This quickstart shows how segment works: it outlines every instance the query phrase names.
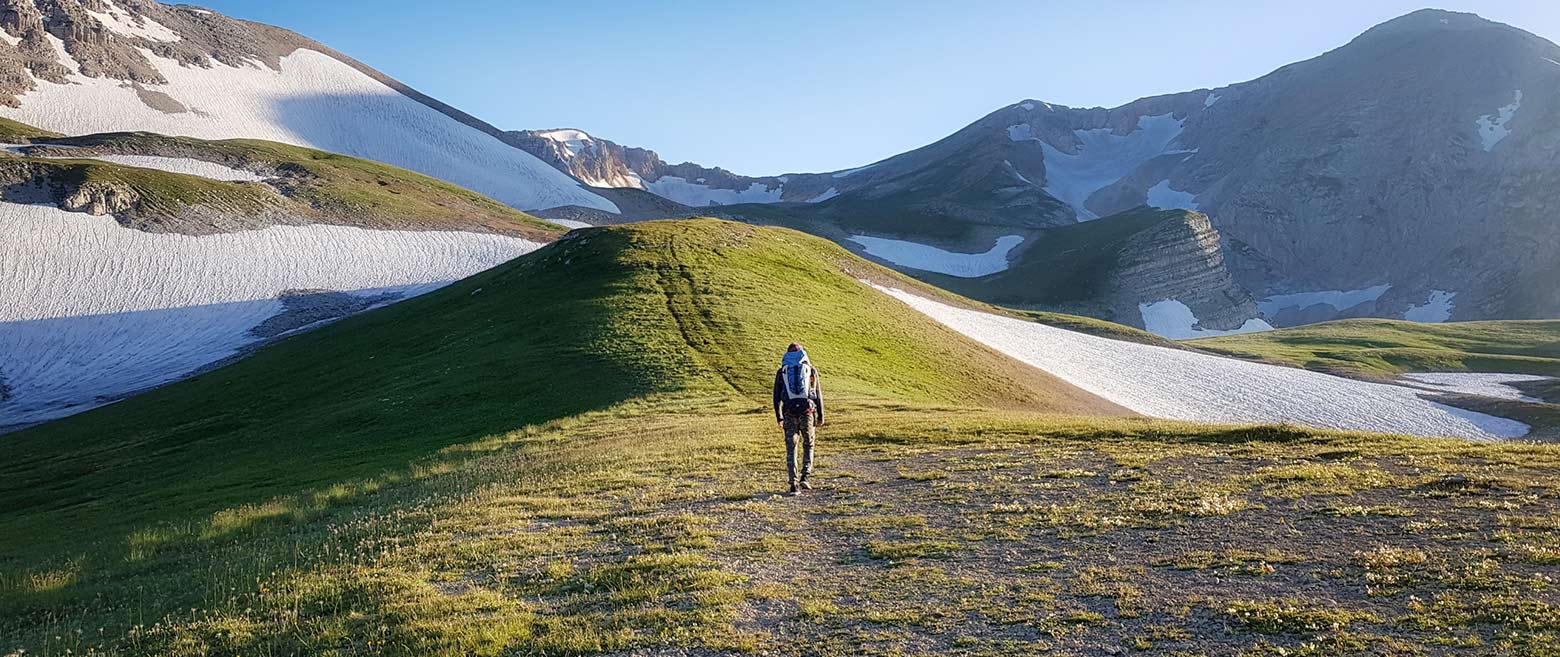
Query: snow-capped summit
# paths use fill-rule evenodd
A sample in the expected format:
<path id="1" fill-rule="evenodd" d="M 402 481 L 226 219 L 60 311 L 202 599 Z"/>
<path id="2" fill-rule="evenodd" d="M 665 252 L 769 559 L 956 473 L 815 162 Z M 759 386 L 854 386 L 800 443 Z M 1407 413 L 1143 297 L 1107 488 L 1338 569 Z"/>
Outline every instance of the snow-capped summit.
<path id="1" fill-rule="evenodd" d="M 204 138 L 257 138 L 317 148 L 393 164 L 464 186 L 522 210 L 577 205 L 614 213 L 617 207 L 534 157 L 501 141 L 501 131 L 314 41 L 279 28 L 228 18 L 212 11 L 184 5 L 170 6 L 147 0 L 7 0 L 0 18 L 0 63 L 0 116 L 67 134 L 136 130 Z"/>

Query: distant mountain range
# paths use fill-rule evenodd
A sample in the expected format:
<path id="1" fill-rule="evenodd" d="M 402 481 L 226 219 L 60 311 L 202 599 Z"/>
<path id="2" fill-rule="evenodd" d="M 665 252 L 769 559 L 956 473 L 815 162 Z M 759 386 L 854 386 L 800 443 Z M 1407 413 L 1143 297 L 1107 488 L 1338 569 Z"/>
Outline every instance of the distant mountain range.
<path id="1" fill-rule="evenodd" d="M 1220 88 L 1146 98 L 1118 107 L 1078 109 L 1028 99 L 1003 108 L 936 143 L 864 167 L 836 172 L 752 178 L 691 164 L 667 165 L 649 151 L 619 146 L 576 130 L 527 133 L 526 150 L 591 185 L 639 188 L 692 207 L 761 203 L 785 205 L 788 210 L 749 210 L 758 219 L 777 215 L 862 250 L 847 237 L 859 234 L 908 240 L 955 251 L 985 251 L 995 238 L 1093 221 L 1144 205 L 1204 212 L 1224 241 L 1224 260 L 1238 285 L 1253 294 L 1264 320 L 1282 326 L 1356 315 L 1427 320 L 1556 317 L 1560 307 L 1560 223 L 1551 219 L 1560 202 L 1555 160 L 1560 154 L 1560 47 L 1533 34 L 1469 14 L 1424 9 L 1373 28 L 1342 47 L 1251 81 Z M 1030 257 L 1033 239 L 1008 254 L 1015 267 Z M 1036 304 L 1050 292 L 1037 290 L 1033 298 L 1002 297 L 1009 302 Z M 1142 318 L 1115 317 L 1142 327 Z M 719 214 L 744 215 L 729 206 Z"/>

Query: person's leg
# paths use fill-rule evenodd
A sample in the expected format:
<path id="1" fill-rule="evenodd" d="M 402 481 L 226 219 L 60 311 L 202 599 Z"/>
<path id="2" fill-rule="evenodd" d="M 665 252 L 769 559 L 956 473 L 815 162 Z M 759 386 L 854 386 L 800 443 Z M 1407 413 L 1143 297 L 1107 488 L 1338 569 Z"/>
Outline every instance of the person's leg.
<path id="1" fill-rule="evenodd" d="M 802 441 L 802 460 L 800 481 L 803 487 L 809 487 L 807 483 L 812 473 L 816 430 L 812 414 L 806 415 L 801 427 Z"/>
<path id="2" fill-rule="evenodd" d="M 798 484 L 796 456 L 797 436 L 799 429 L 794 418 L 787 416 L 784 420 L 784 430 L 786 449 L 786 458 L 789 487 L 794 491 Z"/>

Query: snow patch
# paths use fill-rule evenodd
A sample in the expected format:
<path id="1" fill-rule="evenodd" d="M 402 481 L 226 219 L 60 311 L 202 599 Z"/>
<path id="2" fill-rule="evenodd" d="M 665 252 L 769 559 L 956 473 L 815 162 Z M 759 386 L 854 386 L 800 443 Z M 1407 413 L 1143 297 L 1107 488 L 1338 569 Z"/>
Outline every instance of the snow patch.
<path id="1" fill-rule="evenodd" d="M 1073 131 L 1079 143 L 1076 154 L 1068 154 L 1035 137 L 1029 124 L 1010 126 L 1007 130 L 1012 141 L 1038 141 L 1043 149 L 1046 166 L 1046 192 L 1074 208 L 1080 221 L 1095 219 L 1099 216 L 1085 207 L 1086 200 L 1095 192 L 1117 181 L 1148 160 L 1165 152 L 1183 130 L 1183 121 L 1175 119 L 1172 114 L 1139 117 L 1136 129 L 1125 135 L 1117 135 L 1109 128 Z"/>
<path id="2" fill-rule="evenodd" d="M 582 221 L 565 219 L 547 219 L 548 222 L 571 229 L 587 228 L 594 227 L 592 224 Z"/>
<path id="3" fill-rule="evenodd" d="M 582 131 L 571 129 L 543 131 L 538 133 L 542 137 L 563 145 L 565 150 L 564 157 L 571 159 L 579 154 L 585 147 L 586 143 L 592 140 L 590 136 Z"/>
<path id="4" fill-rule="evenodd" d="M 1457 409 L 1422 399 L 1417 391 L 1403 386 L 1356 381 L 1296 368 L 1274 366 L 1200 353 L 1119 341 L 1068 331 L 1033 322 L 949 306 L 899 290 L 874 286 L 931 318 L 983 344 L 1054 375 L 1082 389 L 1134 411 L 1152 417 L 1207 423 L 1290 423 L 1325 428 L 1488 440 L 1524 436 L 1530 427 L 1517 421 Z"/>
<path id="5" fill-rule="evenodd" d="M 1017 171 L 1016 167 L 1008 160 L 1004 160 L 1004 163 L 1008 168 L 1011 174 L 1017 179 L 1027 185 L 1033 186 L 1032 182 Z"/>
<path id="6" fill-rule="evenodd" d="M 1031 111 L 1035 109 L 1035 105 L 1031 103 L 1025 102 L 1020 105 L 1023 109 L 1027 111 Z"/>
<path id="7" fill-rule="evenodd" d="M 832 174 L 832 178 L 843 178 L 871 168 L 877 165 L 876 163 L 860 167 L 836 172 Z"/>
<path id="8" fill-rule="evenodd" d="M 740 190 L 713 188 L 707 185 L 692 183 L 681 177 L 673 176 L 664 176 L 647 184 L 644 189 L 663 197 L 690 206 L 696 207 L 742 203 L 780 203 L 783 185 L 771 188 L 764 184 L 756 182 L 752 183 L 744 190 Z"/>
<path id="9" fill-rule="evenodd" d="M 81 67 L 79 62 L 69 53 L 62 39 L 46 32 L 43 36 L 55 52 L 57 58 L 61 64 L 65 66 L 68 72 L 68 79 L 67 84 L 86 78 L 80 74 Z M 41 84 L 47 81 L 37 80 Z"/>
<path id="10" fill-rule="evenodd" d="M 538 243 L 505 236 L 447 231 L 387 231 L 323 225 L 285 226 L 200 237 L 146 232 L 120 226 L 113 217 L 69 213 L 53 207 L 0 203 L 0 316 L 0 368 L 14 397 L 0 406 L 0 427 L 37 422 L 86 410 L 148 387 L 163 384 L 233 355 L 263 339 L 251 332 L 288 308 L 278 297 L 290 290 L 331 290 L 385 300 L 423 293 L 538 248 Z"/>
<path id="11" fill-rule="evenodd" d="M 1219 94 L 1210 92 L 1205 98 L 1203 105 L 1204 108 L 1211 107 L 1222 98 Z"/>
<path id="12" fill-rule="evenodd" d="M 207 139 L 256 138 L 321 149 L 400 166 L 477 191 L 506 204 L 528 210 L 575 205 L 617 213 L 615 204 L 582 188 L 574 179 L 525 152 L 449 117 L 402 94 L 327 55 L 303 48 L 279 60 L 280 72 L 257 65 L 234 67 L 214 61 L 207 67 L 184 66 L 141 49 L 169 84 L 148 86 L 173 98 L 191 111 L 167 114 L 141 103 L 134 88 L 114 80 L 73 75 L 67 85 L 38 80 L 36 88 L 20 97 L 20 108 L 0 107 L 0 116 L 69 135 L 138 130 Z"/>
<path id="13" fill-rule="evenodd" d="M 1483 149 L 1487 152 L 1491 151 L 1495 146 L 1512 133 L 1506 126 L 1520 107 L 1522 96 L 1521 90 L 1516 90 L 1514 101 L 1510 104 L 1499 108 L 1497 114 L 1486 115 L 1479 117 L 1476 121 Z"/>
<path id="14" fill-rule="evenodd" d="M 1426 303 L 1413 306 L 1404 312 L 1403 319 L 1410 321 L 1432 323 L 1446 322 L 1450 317 L 1453 309 L 1452 300 L 1457 293 L 1438 290 L 1432 290 Z"/>
<path id="15" fill-rule="evenodd" d="M 1155 185 L 1147 191 L 1147 205 L 1161 209 L 1182 209 L 1196 211 L 1200 209 L 1195 200 L 1195 194 L 1188 192 L 1175 190 L 1170 187 L 1170 181 L 1166 179 Z"/>
<path id="16" fill-rule="evenodd" d="M 808 200 L 807 203 L 819 203 L 833 198 L 840 195 L 836 187 L 830 187 L 824 192 Z"/>
<path id="17" fill-rule="evenodd" d="M 138 37 L 164 43 L 179 42 L 183 38 L 172 30 L 148 17 L 142 16 L 139 25 L 131 13 L 124 12 L 109 0 L 104 0 L 108 12 L 96 12 L 88 10 L 89 14 L 99 21 L 105 29 L 123 36 L 134 38 Z"/>
<path id="18" fill-rule="evenodd" d="M 1552 377 L 1520 374 L 1492 373 L 1440 372 L 1436 373 L 1407 373 L 1400 376 L 1406 385 L 1442 392 L 1534 403 L 1539 403 L 1543 400 L 1528 396 L 1509 384 L 1551 380 Z"/>
<path id="19" fill-rule="evenodd" d="M 1198 328 L 1199 321 L 1191 309 L 1182 302 L 1175 299 L 1167 299 L 1149 303 L 1139 303 L 1139 310 L 1146 330 L 1159 336 L 1174 339 L 1185 339 L 1237 334 L 1273 330 L 1272 326 L 1259 318 L 1248 319 L 1242 326 L 1231 330 L 1219 330 Z"/>
<path id="20" fill-rule="evenodd" d="M 991 249 L 983 253 L 958 253 L 915 242 L 857 235 L 847 238 L 864 247 L 868 254 L 900 266 L 965 278 L 973 278 L 1005 271 L 1009 266 L 1007 254 L 1024 241 L 1023 236 L 1013 235 L 1000 237 Z"/>
<path id="21" fill-rule="evenodd" d="M 1273 316 L 1288 308 L 1298 308 L 1302 309 L 1319 304 L 1326 304 L 1338 311 L 1343 311 L 1361 304 L 1378 300 L 1391 287 L 1389 283 L 1356 290 L 1342 291 L 1337 290 L 1291 293 L 1272 296 L 1257 302 L 1259 309 L 1266 315 Z"/>

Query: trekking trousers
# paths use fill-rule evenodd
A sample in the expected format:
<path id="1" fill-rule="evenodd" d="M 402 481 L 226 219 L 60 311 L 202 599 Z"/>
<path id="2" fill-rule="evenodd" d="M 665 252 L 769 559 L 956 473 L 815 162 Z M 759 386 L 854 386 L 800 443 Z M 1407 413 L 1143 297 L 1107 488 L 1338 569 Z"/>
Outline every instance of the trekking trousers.
<path id="1" fill-rule="evenodd" d="M 802 442 L 802 452 L 800 468 L 800 480 L 805 482 L 812 473 L 815 437 L 814 416 L 810 413 L 804 415 L 784 417 L 783 422 L 787 455 L 789 483 L 795 486 L 798 482 L 798 469 L 796 449 L 798 440 Z"/>

